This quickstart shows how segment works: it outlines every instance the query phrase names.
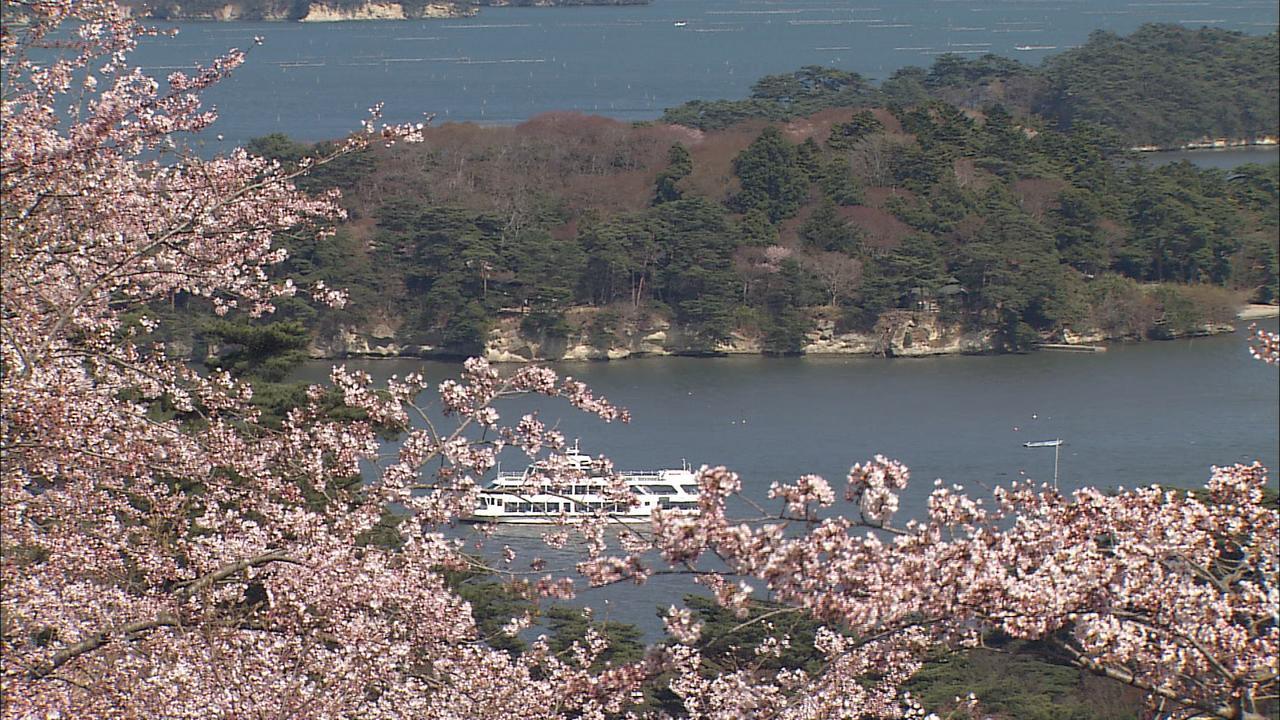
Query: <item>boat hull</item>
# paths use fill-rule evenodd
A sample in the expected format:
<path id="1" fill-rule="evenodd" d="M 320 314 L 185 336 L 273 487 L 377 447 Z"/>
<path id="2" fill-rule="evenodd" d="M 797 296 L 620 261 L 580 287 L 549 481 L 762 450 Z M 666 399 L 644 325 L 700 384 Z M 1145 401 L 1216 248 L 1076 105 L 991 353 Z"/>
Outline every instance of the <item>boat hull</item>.
<path id="1" fill-rule="evenodd" d="M 626 515 L 606 514 L 602 516 L 585 515 L 553 516 L 549 515 L 541 516 L 529 514 L 523 515 L 513 515 L 491 516 L 474 515 L 463 518 L 466 522 L 520 525 L 538 525 L 579 524 L 596 517 L 602 517 L 607 521 L 616 523 L 637 524 L 648 523 L 652 517 L 648 515 Z"/>
<path id="2" fill-rule="evenodd" d="M 695 513 L 698 509 L 697 477 L 687 464 L 678 469 L 627 471 L 604 477 L 591 457 L 580 452 L 577 442 L 563 455 L 570 472 L 555 483 L 539 472 L 547 466 L 542 462 L 536 462 L 521 472 L 498 472 L 494 480 L 479 492 L 477 509 L 465 520 L 469 522 L 524 525 L 541 525 L 582 523 L 591 518 L 603 518 L 612 522 L 640 524 L 649 522 L 655 509 Z M 618 484 L 627 486 L 631 494 L 630 498 L 614 497 Z"/>

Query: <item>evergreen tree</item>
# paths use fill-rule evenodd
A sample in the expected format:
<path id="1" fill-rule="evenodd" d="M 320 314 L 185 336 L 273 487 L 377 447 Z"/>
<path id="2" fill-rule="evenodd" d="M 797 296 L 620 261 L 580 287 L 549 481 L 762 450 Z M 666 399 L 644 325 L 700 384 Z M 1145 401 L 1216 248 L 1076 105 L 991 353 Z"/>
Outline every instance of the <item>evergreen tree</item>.
<path id="1" fill-rule="evenodd" d="M 858 250 L 859 242 L 857 231 L 837 215 L 835 204 L 828 198 L 824 198 L 801 227 L 800 235 L 807 246 L 820 250 L 853 254 Z"/>
<path id="2" fill-rule="evenodd" d="M 733 207 L 741 213 L 756 208 L 764 209 L 771 222 L 795 216 L 807 192 L 808 182 L 805 171 L 798 162 L 796 147 L 785 140 L 776 128 L 769 127 L 747 148 L 734 159 L 733 168 L 741 182 L 742 190 L 733 200 Z"/>
<path id="3" fill-rule="evenodd" d="M 692 170 L 692 159 L 684 145 L 677 143 L 672 145 L 668 153 L 668 167 L 658 174 L 655 185 L 655 194 L 651 204 L 656 205 L 677 200 L 682 197 L 682 192 L 677 186 L 678 182 L 689 175 Z"/>
<path id="4" fill-rule="evenodd" d="M 834 125 L 827 140 L 827 146 L 834 150 L 849 150 L 866 137 L 883 130 L 883 124 L 868 110 L 863 110 L 854 114 L 850 121 Z"/>
<path id="5" fill-rule="evenodd" d="M 775 244 L 778 239 L 778 231 L 763 208 L 756 207 L 749 210 L 742 216 L 737 225 L 737 235 L 739 239 L 739 244 L 749 246 L 765 246 Z"/>

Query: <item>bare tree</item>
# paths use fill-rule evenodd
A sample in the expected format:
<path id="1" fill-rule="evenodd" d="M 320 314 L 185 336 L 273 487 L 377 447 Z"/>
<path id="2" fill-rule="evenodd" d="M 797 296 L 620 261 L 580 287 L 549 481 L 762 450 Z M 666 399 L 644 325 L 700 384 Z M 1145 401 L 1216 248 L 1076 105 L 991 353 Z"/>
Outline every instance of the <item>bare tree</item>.
<path id="1" fill-rule="evenodd" d="M 908 141 L 903 138 L 882 133 L 878 133 L 863 139 L 856 144 L 850 153 L 850 158 L 856 175 L 864 179 L 869 186 L 889 187 L 894 185 L 893 168 L 893 159 L 897 156 Z"/>
<path id="2" fill-rule="evenodd" d="M 862 261 L 839 252 L 825 252 L 806 256 L 802 260 L 802 264 L 817 277 L 830 297 L 830 307 L 835 307 L 840 299 L 847 298 L 862 285 L 863 265 Z"/>

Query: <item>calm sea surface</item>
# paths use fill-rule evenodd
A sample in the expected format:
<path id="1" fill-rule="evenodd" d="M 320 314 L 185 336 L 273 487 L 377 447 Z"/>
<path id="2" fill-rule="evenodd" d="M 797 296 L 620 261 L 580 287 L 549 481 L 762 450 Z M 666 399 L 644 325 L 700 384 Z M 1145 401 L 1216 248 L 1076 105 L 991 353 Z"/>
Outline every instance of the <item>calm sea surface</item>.
<path id="1" fill-rule="evenodd" d="M 1253 146 L 1233 148 L 1163 151 L 1142 154 L 1147 163 L 1158 164 L 1186 161 L 1203 168 L 1213 168 L 1223 170 L 1228 170 L 1247 163 L 1271 164 L 1280 161 L 1280 146 Z"/>
<path id="2" fill-rule="evenodd" d="M 331 139 L 352 131 L 374 103 L 383 102 L 388 121 L 414 121 L 435 112 L 437 120 L 511 124 L 550 110 L 575 110 L 628 120 L 653 119 L 665 109 L 688 100 L 743 97 L 757 78 L 813 64 L 840 67 L 880 80 L 904 65 L 928 66 L 941 53 L 1000 54 L 1031 63 L 1084 42 L 1093 29 L 1127 34 L 1145 22 L 1165 22 L 1262 34 L 1273 32 L 1280 21 L 1280 8 L 1274 0 L 1176 0 L 1141 2 L 1102 0 L 655 0 L 648 6 L 568 8 L 488 8 L 472 19 L 318 24 L 274 23 L 180 23 L 178 37 L 148 40 L 136 56 L 138 63 L 161 74 L 209 59 L 230 47 L 253 48 L 248 63 L 207 96 L 223 113 L 213 132 L 223 134 L 223 142 L 208 139 L 212 151 L 275 131 L 307 140 Z M 266 38 L 263 46 L 253 47 L 254 35 Z"/>
<path id="3" fill-rule="evenodd" d="M 1204 484 L 1212 465 L 1258 460 L 1276 469 L 1280 452 L 1280 373 L 1249 358 L 1242 333 L 1208 338 L 1110 346 L 1109 352 L 1093 354 L 1043 352 L 1025 355 L 888 360 L 864 358 L 665 358 L 556 366 L 632 412 L 628 425 L 603 425 L 553 402 L 520 401 L 504 408 L 507 419 L 535 409 L 591 453 L 609 455 L 621 469 L 677 467 L 683 458 L 693 464 L 726 465 L 742 474 L 746 496 L 765 503 L 769 483 L 812 472 L 840 482 L 850 465 L 881 453 L 909 464 L 914 480 L 904 499 L 904 515 L 917 515 L 935 477 L 974 490 L 1024 477 L 1053 481 L 1054 450 L 1022 448 L 1025 441 L 1062 438 L 1058 480 L 1064 490 L 1086 485 L 1125 487 L 1155 483 L 1186 488 Z M 694 588 L 686 578 L 654 578 L 644 589 L 611 588 L 587 594 L 585 600 L 653 633 L 659 629 L 653 607 L 669 605 Z M 561 567 L 571 567 L 574 555 L 541 549 L 537 529 L 505 527 L 488 544 L 489 553 L 508 543 L 526 556 L 542 555 Z M 403 360 L 349 362 L 379 378 L 418 370 L 437 380 L 456 374 L 458 365 Z M 298 377 L 317 380 L 327 375 L 328 362 L 304 366 Z M 507 470 L 524 466 L 518 457 L 509 457 Z"/>

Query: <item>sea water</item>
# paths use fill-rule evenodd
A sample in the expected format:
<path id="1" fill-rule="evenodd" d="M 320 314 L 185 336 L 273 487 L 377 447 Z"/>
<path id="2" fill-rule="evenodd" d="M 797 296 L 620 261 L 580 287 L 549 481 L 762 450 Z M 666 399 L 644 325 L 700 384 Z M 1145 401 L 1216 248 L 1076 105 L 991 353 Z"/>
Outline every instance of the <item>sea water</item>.
<path id="1" fill-rule="evenodd" d="M 1160 342 L 1113 344 L 1103 353 L 1041 352 L 1023 355 L 961 356 L 889 360 L 863 357 L 737 358 L 654 358 L 605 363 L 563 363 L 556 366 L 632 412 L 630 424 L 605 424 L 574 411 L 561 401 L 526 397 L 500 408 L 508 420 L 534 410 L 593 455 L 607 455 L 620 470 L 721 464 L 742 474 L 744 496 L 775 513 L 780 507 L 767 498 L 770 484 L 817 472 L 839 487 L 852 464 L 882 454 L 908 464 L 913 480 L 903 496 L 901 516 L 919 517 L 936 478 L 980 496 L 1012 481 L 1054 482 L 1055 449 L 1023 447 L 1024 442 L 1063 439 L 1057 458 L 1058 484 L 1065 493 L 1084 485 L 1114 489 L 1159 484 L 1167 487 L 1202 488 L 1213 466 L 1260 461 L 1274 471 L 1280 461 L 1280 384 L 1276 370 L 1249 357 L 1243 323 L 1235 334 Z M 656 608 L 679 603 L 683 594 L 701 591 L 687 576 L 655 576 L 641 589 L 627 584 L 587 592 L 578 602 L 590 603 L 601 617 L 639 624 L 651 640 L 661 634 Z M 463 525 L 448 531 L 483 545 L 471 547 L 500 564 L 503 545 L 515 547 L 521 558 L 509 568 L 520 572 L 534 556 L 547 559 L 550 568 L 572 574 L 578 547 L 551 551 L 538 540 L 546 528 L 503 526 L 488 540 Z M 350 362 L 379 380 L 417 370 L 437 381 L 458 374 L 459 365 L 400 359 Z M 294 379 L 322 381 L 332 363 L 317 360 L 301 368 Z M 528 460 L 507 452 L 503 470 L 520 470 Z M 731 511 L 738 518 L 756 514 L 746 503 L 735 503 Z M 1260 323 L 1274 332 L 1276 320 Z"/>
<path id="2" fill-rule="evenodd" d="M 611 7 L 486 8 L 474 18 L 326 23 L 157 23 L 181 29 L 178 37 L 146 39 L 134 59 L 159 75 L 207 60 L 231 47 L 250 49 L 248 63 L 206 95 L 222 116 L 205 141 L 209 152 L 276 131 L 310 141 L 340 137 L 354 130 L 375 104 L 383 103 L 387 121 L 416 122 L 430 113 L 437 123 L 455 121 L 510 125 L 547 111 L 577 111 L 628 120 L 656 119 L 664 109 L 692 99 L 742 98 L 759 77 L 815 64 L 847 69 L 879 81 L 906 65 L 928 66 L 943 52 L 973 57 L 992 52 L 1036 65 L 1050 54 L 1081 45 L 1095 29 L 1125 34 L 1150 21 L 1262 34 L 1275 32 L 1280 12 L 1274 0 L 1214 0 L 1116 3 L 1111 0 L 778 0 L 654 0 L 651 5 Z"/>

